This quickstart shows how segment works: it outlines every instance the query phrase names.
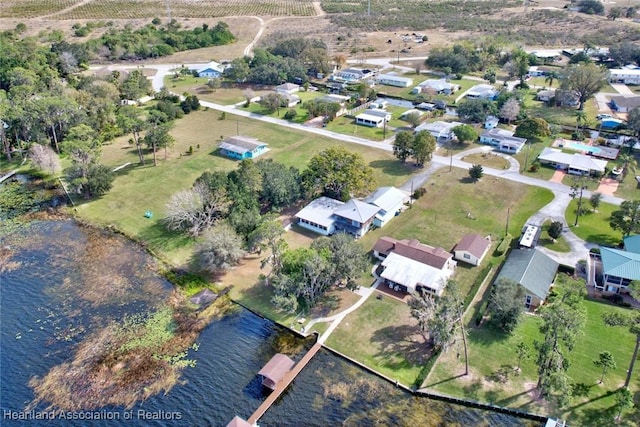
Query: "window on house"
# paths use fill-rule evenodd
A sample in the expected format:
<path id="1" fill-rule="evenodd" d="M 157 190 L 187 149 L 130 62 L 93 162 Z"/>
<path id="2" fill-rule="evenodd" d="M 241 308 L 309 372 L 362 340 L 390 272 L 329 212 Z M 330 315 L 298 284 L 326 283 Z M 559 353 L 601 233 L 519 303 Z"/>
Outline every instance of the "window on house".
<path id="1" fill-rule="evenodd" d="M 532 297 L 529 295 L 527 295 L 525 299 L 525 306 L 526 308 L 530 308 L 532 303 Z"/>
<path id="2" fill-rule="evenodd" d="M 468 259 L 472 258 L 471 257 L 470 254 L 465 253 L 464 255 L 463 253 L 463 258 Z"/>

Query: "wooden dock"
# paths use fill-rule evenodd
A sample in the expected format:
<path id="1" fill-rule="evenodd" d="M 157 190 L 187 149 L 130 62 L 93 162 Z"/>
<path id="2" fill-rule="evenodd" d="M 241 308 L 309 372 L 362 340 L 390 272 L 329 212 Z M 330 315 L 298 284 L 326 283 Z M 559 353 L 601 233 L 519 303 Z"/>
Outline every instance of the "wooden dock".
<path id="1" fill-rule="evenodd" d="M 0 183 L 1 183 L 10 178 L 16 174 L 18 170 L 17 169 L 12 171 L 11 171 L 4 175 L 5 176 L 0 177 Z"/>
<path id="2" fill-rule="evenodd" d="M 292 370 L 286 373 L 283 379 L 279 382 L 274 390 L 252 415 L 248 420 L 249 424 L 255 425 L 258 421 L 290 384 L 308 363 L 323 345 L 317 341 L 298 363 L 294 366 Z"/>

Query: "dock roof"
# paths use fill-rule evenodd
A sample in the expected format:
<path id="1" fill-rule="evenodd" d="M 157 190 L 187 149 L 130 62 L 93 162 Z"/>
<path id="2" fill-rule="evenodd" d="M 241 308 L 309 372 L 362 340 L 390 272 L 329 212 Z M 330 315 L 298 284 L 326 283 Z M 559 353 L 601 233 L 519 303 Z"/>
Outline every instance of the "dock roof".
<path id="1" fill-rule="evenodd" d="M 277 352 L 270 360 L 258 373 L 259 375 L 263 376 L 262 384 L 271 389 L 275 389 L 278 383 L 282 380 L 286 373 L 290 371 L 296 363 L 285 355 Z"/>

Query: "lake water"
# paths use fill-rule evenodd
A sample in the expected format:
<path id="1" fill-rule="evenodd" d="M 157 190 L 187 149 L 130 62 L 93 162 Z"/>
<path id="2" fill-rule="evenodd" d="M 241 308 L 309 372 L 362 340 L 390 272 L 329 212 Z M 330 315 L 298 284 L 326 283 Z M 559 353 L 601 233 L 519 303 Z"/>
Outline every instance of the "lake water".
<path id="1" fill-rule="evenodd" d="M 35 224 L 26 232 L 6 237 L 0 242 L 0 247 L 10 248 L 12 255 L 4 263 L 0 284 L 1 333 L 0 342 L 0 406 L 2 426 L 225 426 L 236 414 L 247 419 L 267 396 L 255 374 L 283 345 L 298 348 L 293 358 L 299 358 L 312 343 L 297 338 L 289 332 L 241 308 L 210 324 L 199 336 L 199 349 L 188 354 L 198 365 L 183 371 L 182 382 L 166 394 L 155 396 L 129 410 L 122 408 L 102 408 L 91 413 L 81 412 L 68 413 L 69 417 L 99 417 L 95 419 L 14 420 L 35 397 L 28 383 L 32 375 L 43 376 L 53 367 L 71 360 L 77 345 L 104 322 L 121 319 L 125 314 L 144 311 L 160 305 L 171 291 L 171 285 L 155 273 L 155 262 L 142 249 L 119 236 L 79 226 L 72 221 L 48 221 Z M 322 349 L 260 421 L 261 426 L 395 426 L 482 425 L 499 426 L 538 425 L 515 417 L 415 397 Z M 33 414 L 42 414 L 48 405 L 39 403 Z"/>

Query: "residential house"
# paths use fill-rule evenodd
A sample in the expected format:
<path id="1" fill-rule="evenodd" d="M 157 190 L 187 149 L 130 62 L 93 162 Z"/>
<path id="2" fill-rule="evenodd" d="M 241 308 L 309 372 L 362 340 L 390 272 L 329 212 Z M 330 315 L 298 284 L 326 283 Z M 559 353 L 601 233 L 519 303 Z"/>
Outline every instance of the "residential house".
<path id="1" fill-rule="evenodd" d="M 623 239 L 624 246 L 624 250 L 631 252 L 640 254 L 640 235 L 635 235 L 631 236 L 628 236 Z"/>
<path id="2" fill-rule="evenodd" d="M 399 118 L 406 121 L 409 115 L 416 115 L 419 117 L 423 116 L 424 114 L 425 113 L 416 109 L 409 109 L 401 114 Z"/>
<path id="3" fill-rule="evenodd" d="M 546 147 L 537 158 L 541 164 L 548 165 L 557 169 L 566 170 L 569 174 L 578 175 L 590 175 L 603 174 L 607 165 L 607 161 L 593 158 L 592 156 L 576 153 L 572 154 L 563 152 L 557 149 Z"/>
<path id="4" fill-rule="evenodd" d="M 374 218 L 373 225 L 380 228 L 400 213 L 404 207 L 405 203 L 409 202 L 410 200 L 409 194 L 394 187 L 381 187 L 362 201 L 375 206 L 379 209 Z"/>
<path id="5" fill-rule="evenodd" d="M 524 304 L 527 309 L 534 310 L 544 302 L 554 281 L 559 264 L 554 260 L 542 252 L 536 249 L 513 249 L 509 254 L 502 267 L 495 281 L 502 279 L 508 279 L 513 281 L 523 287 L 525 292 Z"/>
<path id="6" fill-rule="evenodd" d="M 369 104 L 369 108 L 374 109 L 383 109 L 383 110 L 389 105 L 388 101 L 380 99 L 376 99 L 376 100 L 372 102 Z"/>
<path id="7" fill-rule="evenodd" d="M 364 69 L 360 68 L 350 67 L 337 72 L 332 75 L 333 80 L 348 82 L 357 82 L 373 76 L 373 71 L 369 69 Z"/>
<path id="8" fill-rule="evenodd" d="M 610 96 L 610 103 L 611 109 L 617 112 L 622 113 L 626 113 L 633 109 L 633 108 L 640 107 L 640 96 L 636 95 L 619 95 L 615 96 Z"/>
<path id="9" fill-rule="evenodd" d="M 562 56 L 562 50 L 534 50 L 527 53 L 532 54 L 538 59 L 546 63 L 552 63 Z"/>
<path id="10" fill-rule="evenodd" d="M 371 110 L 365 110 L 364 112 L 356 116 L 355 120 L 356 124 L 372 127 L 376 127 L 378 128 L 383 127 L 386 121 L 385 116 L 382 116 L 371 114 L 370 113 Z"/>
<path id="11" fill-rule="evenodd" d="M 436 94 L 441 94 L 450 95 L 454 93 L 460 89 L 459 85 L 451 83 L 443 79 L 442 80 L 428 79 L 418 84 L 411 92 L 415 94 L 426 92 L 433 92 Z"/>
<path id="12" fill-rule="evenodd" d="M 347 103 L 351 98 L 347 96 L 335 94 L 329 94 L 315 99 L 316 102 L 336 103 L 340 105 L 340 108 L 336 114 L 336 117 L 339 117 L 347 113 Z"/>
<path id="13" fill-rule="evenodd" d="M 384 85 L 407 88 L 413 84 L 413 79 L 390 74 L 381 74 L 376 77 L 376 83 Z"/>
<path id="14" fill-rule="evenodd" d="M 370 106 L 371 107 L 363 111 L 367 114 L 384 118 L 387 122 L 391 120 L 392 118 L 392 113 L 381 108 L 373 108 Z"/>
<path id="15" fill-rule="evenodd" d="M 380 211 L 378 207 L 356 199 L 351 199 L 336 208 L 333 213 L 334 221 L 334 227 L 337 232 L 344 232 L 352 235 L 357 238 L 361 237 L 371 228 L 375 215 Z"/>
<path id="16" fill-rule="evenodd" d="M 517 137 L 515 137 L 513 132 L 499 128 L 494 128 L 492 129 L 488 129 L 483 132 L 480 137 L 480 143 L 487 144 L 496 147 L 496 150 L 511 154 L 516 154 L 520 152 L 528 139 Z"/>
<path id="17" fill-rule="evenodd" d="M 292 95 L 295 93 L 300 91 L 300 86 L 296 84 L 292 83 L 283 83 L 283 84 L 276 86 L 275 89 L 276 93 L 278 93 Z"/>
<path id="18" fill-rule="evenodd" d="M 491 246 L 491 241 L 488 237 L 484 237 L 478 234 L 467 234 L 457 243 L 453 250 L 455 259 L 478 267 Z"/>
<path id="19" fill-rule="evenodd" d="M 286 93 L 280 93 L 278 94 L 280 98 L 281 106 L 289 108 L 291 108 L 295 106 L 300 103 L 301 103 L 301 98 L 298 96 L 294 94 Z"/>
<path id="20" fill-rule="evenodd" d="M 596 283 L 595 287 L 600 291 L 619 294 L 621 292 L 626 292 L 629 285 L 632 281 L 640 280 L 640 251 L 638 251 L 640 244 L 638 240 L 639 236 L 632 236 L 632 238 L 625 239 L 625 250 L 604 247 L 600 247 L 600 253 L 602 262 L 603 278 L 602 284 Z"/>
<path id="21" fill-rule="evenodd" d="M 528 70 L 527 75 L 530 77 L 541 77 L 546 75 L 546 71 L 537 66 L 530 66 Z"/>
<path id="22" fill-rule="evenodd" d="M 231 136 L 222 141 L 222 143 L 218 146 L 222 153 L 228 157 L 241 160 L 248 159 L 252 159 L 257 157 L 268 151 L 268 147 L 266 143 L 260 141 L 254 138 L 243 136 Z"/>
<path id="23" fill-rule="evenodd" d="M 295 215 L 297 224 L 302 227 L 312 231 L 326 236 L 334 234 L 336 230 L 335 227 L 333 214 L 336 209 L 344 204 L 344 202 L 323 196 L 312 201 Z"/>
<path id="24" fill-rule="evenodd" d="M 616 83 L 632 85 L 636 85 L 640 84 L 640 69 L 632 69 L 621 68 L 617 69 L 609 69 L 609 83 Z"/>
<path id="25" fill-rule="evenodd" d="M 458 126 L 463 124 L 459 122 L 453 122 L 435 121 L 421 124 L 415 128 L 415 132 L 427 131 L 436 138 L 436 142 L 441 144 L 449 142 L 454 139 L 455 135 L 452 129 Z"/>
<path id="26" fill-rule="evenodd" d="M 486 117 L 483 127 L 486 129 L 493 129 L 497 127 L 499 123 L 499 118 L 491 115 L 490 115 Z"/>
<path id="27" fill-rule="evenodd" d="M 428 111 L 432 111 L 434 110 L 436 106 L 432 103 L 423 102 L 417 105 L 416 104 L 416 108 L 421 110 Z"/>
<path id="28" fill-rule="evenodd" d="M 213 61 L 205 65 L 202 69 L 197 69 L 198 76 L 207 78 L 211 79 L 212 78 L 220 78 L 223 74 L 225 67 L 221 64 Z"/>
<path id="29" fill-rule="evenodd" d="M 469 89 L 466 93 L 465 97 L 471 99 L 481 99 L 494 100 L 498 94 L 498 90 L 494 86 L 487 84 L 478 84 Z"/>
<path id="30" fill-rule="evenodd" d="M 379 271 L 379 275 L 389 287 L 395 290 L 410 293 L 421 290 L 440 296 L 444 289 L 449 278 L 454 275 L 456 263 L 453 259 L 452 254 L 439 247 L 434 247 L 423 244 L 416 240 L 397 240 L 390 237 L 382 237 L 376 243 L 373 250 L 374 256 L 382 261 Z"/>
<path id="31" fill-rule="evenodd" d="M 556 90 L 552 89 L 548 89 L 546 90 L 541 90 L 536 93 L 536 99 L 539 101 L 550 103 L 555 97 Z"/>

